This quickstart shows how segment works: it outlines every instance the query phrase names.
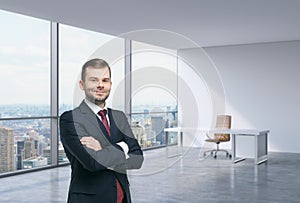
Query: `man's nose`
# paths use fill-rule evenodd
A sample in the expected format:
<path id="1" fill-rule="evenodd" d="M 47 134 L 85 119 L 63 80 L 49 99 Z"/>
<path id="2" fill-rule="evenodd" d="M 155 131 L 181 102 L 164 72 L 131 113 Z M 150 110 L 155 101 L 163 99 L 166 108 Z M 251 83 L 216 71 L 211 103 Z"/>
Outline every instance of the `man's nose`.
<path id="1" fill-rule="evenodd" d="M 103 82 L 101 81 L 98 82 L 98 87 L 103 88 L 104 86 Z"/>

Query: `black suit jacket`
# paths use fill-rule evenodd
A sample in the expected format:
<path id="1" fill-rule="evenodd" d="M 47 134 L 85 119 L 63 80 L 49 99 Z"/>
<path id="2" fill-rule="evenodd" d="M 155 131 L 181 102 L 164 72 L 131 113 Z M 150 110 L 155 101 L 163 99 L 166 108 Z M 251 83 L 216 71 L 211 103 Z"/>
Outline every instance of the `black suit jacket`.
<path id="1" fill-rule="evenodd" d="M 85 203 L 94 202 L 115 203 L 117 198 L 116 177 L 119 181 L 125 194 L 125 202 L 131 202 L 128 179 L 126 173 L 126 169 L 137 169 L 141 167 L 143 160 L 143 153 L 138 143 L 133 134 L 127 119 L 124 113 L 116 110 L 108 109 L 108 114 L 110 122 L 110 137 L 107 133 L 103 124 L 87 105 L 84 101 L 80 106 L 71 111 L 64 112 L 60 118 L 60 136 L 67 156 L 71 164 L 72 171 L 68 197 L 68 202 L 78 202 Z M 80 138 L 84 136 L 92 136 L 100 142 L 103 150 L 95 151 L 83 146 L 80 142 Z M 116 143 L 123 141 L 129 146 L 129 152 L 128 154 L 130 158 L 126 159 L 123 150 Z"/>

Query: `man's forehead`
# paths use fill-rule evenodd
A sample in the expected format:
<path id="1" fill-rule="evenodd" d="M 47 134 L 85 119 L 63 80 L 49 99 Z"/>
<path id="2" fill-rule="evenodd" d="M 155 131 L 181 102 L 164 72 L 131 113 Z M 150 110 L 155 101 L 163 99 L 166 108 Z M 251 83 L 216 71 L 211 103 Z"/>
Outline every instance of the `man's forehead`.
<path id="1" fill-rule="evenodd" d="M 96 67 L 88 66 L 90 67 L 87 67 L 86 71 L 86 75 L 109 75 L 109 69 L 106 65 L 106 67 L 100 67 L 102 68 Z"/>

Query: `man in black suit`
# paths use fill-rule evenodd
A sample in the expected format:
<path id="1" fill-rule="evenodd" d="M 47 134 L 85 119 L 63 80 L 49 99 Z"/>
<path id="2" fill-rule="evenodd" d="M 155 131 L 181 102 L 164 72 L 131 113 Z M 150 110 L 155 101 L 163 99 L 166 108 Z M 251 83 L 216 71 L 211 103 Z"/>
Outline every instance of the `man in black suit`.
<path id="1" fill-rule="evenodd" d="M 136 169 L 140 168 L 144 160 L 142 151 L 138 143 L 133 134 L 127 119 L 124 113 L 120 111 L 107 108 L 106 101 L 110 93 L 112 83 L 111 80 L 111 71 L 107 62 L 101 59 L 93 59 L 88 61 L 83 65 L 80 83 L 80 87 L 85 93 L 85 98 L 79 106 L 73 110 L 63 113 L 60 118 L 60 136 L 67 156 L 71 164 L 72 171 L 68 197 L 68 202 L 73 203 L 77 202 L 84 203 L 100 203 L 131 202 L 128 178 L 126 174 L 126 169 Z"/>

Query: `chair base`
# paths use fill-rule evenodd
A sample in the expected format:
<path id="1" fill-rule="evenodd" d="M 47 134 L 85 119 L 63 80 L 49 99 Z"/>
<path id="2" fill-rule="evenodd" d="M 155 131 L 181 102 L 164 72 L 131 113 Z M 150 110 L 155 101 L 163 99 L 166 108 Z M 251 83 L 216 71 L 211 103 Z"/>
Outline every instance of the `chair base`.
<path id="1" fill-rule="evenodd" d="M 217 157 L 217 153 L 220 152 L 225 152 L 226 153 L 226 157 L 227 157 L 231 158 L 232 156 L 227 150 L 219 149 L 215 149 L 211 150 L 208 150 L 204 152 L 203 153 L 204 158 L 206 155 L 206 153 L 210 153 L 210 155 L 214 156 L 212 157 L 216 159 Z"/>

